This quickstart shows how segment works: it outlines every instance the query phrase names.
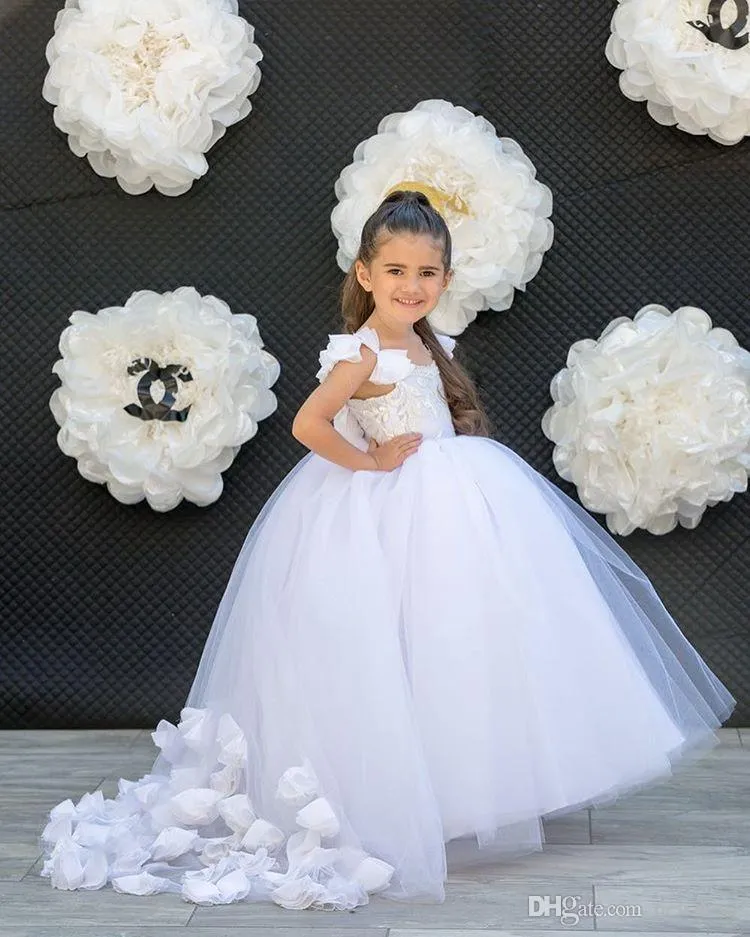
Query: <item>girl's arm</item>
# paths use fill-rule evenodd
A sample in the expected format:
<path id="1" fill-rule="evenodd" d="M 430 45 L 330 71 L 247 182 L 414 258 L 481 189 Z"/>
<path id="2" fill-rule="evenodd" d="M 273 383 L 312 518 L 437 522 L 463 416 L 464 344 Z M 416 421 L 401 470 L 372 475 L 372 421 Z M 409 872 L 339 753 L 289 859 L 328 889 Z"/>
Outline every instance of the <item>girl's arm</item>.
<path id="1" fill-rule="evenodd" d="M 364 452 L 347 441 L 332 425 L 333 418 L 363 383 L 368 380 L 377 362 L 377 354 L 362 344 L 360 361 L 353 362 L 344 360 L 337 362 L 323 382 L 309 395 L 296 414 L 292 427 L 292 435 L 307 448 L 330 461 L 352 470 L 378 470 L 378 464 L 369 452 Z"/>

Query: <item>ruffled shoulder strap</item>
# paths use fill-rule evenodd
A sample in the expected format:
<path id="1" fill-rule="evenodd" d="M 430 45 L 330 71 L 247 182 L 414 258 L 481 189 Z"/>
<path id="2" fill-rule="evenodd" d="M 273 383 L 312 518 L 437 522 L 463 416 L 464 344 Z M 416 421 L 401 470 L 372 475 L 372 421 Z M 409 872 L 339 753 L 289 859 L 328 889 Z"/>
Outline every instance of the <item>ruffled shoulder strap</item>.
<path id="1" fill-rule="evenodd" d="M 359 332 L 352 334 L 348 333 L 328 334 L 329 341 L 327 347 L 320 352 L 319 357 L 320 368 L 316 375 L 319 382 L 324 380 L 337 362 L 344 360 L 356 362 L 361 360 L 360 346 L 364 343 L 377 353 L 379 349 L 376 332 L 374 347 L 371 336 Z"/>
<path id="2" fill-rule="evenodd" d="M 450 336 L 434 333 L 440 344 L 449 357 L 452 358 L 454 349 L 456 344 L 456 340 Z"/>
<path id="3" fill-rule="evenodd" d="M 320 368 L 316 376 L 319 382 L 323 382 L 337 362 L 344 360 L 355 362 L 361 360 L 361 345 L 365 344 L 377 354 L 379 353 L 379 341 L 374 330 L 364 328 L 353 334 L 347 333 L 329 334 L 329 343 L 319 354 Z M 364 432 L 346 403 L 334 417 L 333 424 L 334 428 L 351 443 L 362 450 L 367 452 L 368 444 Z M 378 364 L 376 364 L 373 374 L 378 370 Z"/>
<path id="4" fill-rule="evenodd" d="M 366 345 L 379 357 L 369 380 L 374 383 L 387 383 L 395 379 L 390 373 L 393 369 L 384 368 L 384 358 L 388 357 L 380 348 L 379 338 L 375 330 L 367 326 L 362 326 L 358 331 L 352 334 L 347 333 L 329 334 L 329 342 L 326 348 L 321 351 L 319 356 L 320 368 L 316 376 L 320 383 L 324 380 L 338 361 L 346 360 L 354 362 L 361 360 L 361 344 Z"/>

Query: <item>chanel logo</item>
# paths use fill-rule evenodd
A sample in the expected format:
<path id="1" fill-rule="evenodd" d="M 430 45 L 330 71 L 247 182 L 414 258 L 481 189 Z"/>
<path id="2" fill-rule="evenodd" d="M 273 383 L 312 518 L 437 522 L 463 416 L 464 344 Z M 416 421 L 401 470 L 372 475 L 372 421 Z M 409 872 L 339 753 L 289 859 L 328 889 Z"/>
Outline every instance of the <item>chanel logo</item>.
<path id="1" fill-rule="evenodd" d="M 172 410 L 178 388 L 177 378 L 184 382 L 192 381 L 192 374 L 181 364 L 170 364 L 163 367 L 148 357 L 136 359 L 126 370 L 132 375 L 144 372 L 138 381 L 137 390 L 140 405 L 130 404 L 124 407 L 126 412 L 143 420 L 185 421 L 190 409 L 190 405 L 181 410 Z M 154 381 L 159 381 L 163 384 L 165 391 L 161 400 L 157 403 L 152 396 L 151 387 Z"/>
<path id="2" fill-rule="evenodd" d="M 700 31 L 708 40 L 731 50 L 741 49 L 748 44 L 750 34 L 746 33 L 739 37 L 739 33 L 746 27 L 748 20 L 748 0 L 711 0 L 708 8 L 707 17 L 708 22 L 697 21 L 688 21 L 689 25 Z M 726 27 L 721 24 L 721 11 L 726 2 L 733 2 L 736 12 L 736 18 L 734 22 Z"/>

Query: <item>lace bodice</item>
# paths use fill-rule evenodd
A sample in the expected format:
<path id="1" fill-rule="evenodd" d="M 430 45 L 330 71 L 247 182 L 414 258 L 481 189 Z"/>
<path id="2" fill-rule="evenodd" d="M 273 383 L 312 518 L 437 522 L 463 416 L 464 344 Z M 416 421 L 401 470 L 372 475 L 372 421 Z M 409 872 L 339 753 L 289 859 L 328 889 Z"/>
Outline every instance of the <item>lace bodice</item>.
<path id="1" fill-rule="evenodd" d="M 329 335 L 329 344 L 320 354 L 321 367 L 316 376 L 322 382 L 337 362 L 342 360 L 361 361 L 361 345 L 365 344 L 377 354 L 378 360 L 369 379 L 374 384 L 395 384 L 394 388 L 386 394 L 365 399 L 351 398 L 334 419 L 333 426 L 349 441 L 363 449 L 367 449 L 368 440 L 373 439 L 379 444 L 394 436 L 409 432 L 421 432 L 424 437 L 442 437 L 455 435 L 450 412 L 444 397 L 441 377 L 436 361 L 426 365 L 415 364 L 404 349 L 381 349 L 378 336 L 374 329 L 364 325 L 356 333 Z M 456 341 L 447 336 L 436 335 L 444 350 L 451 356 Z"/>

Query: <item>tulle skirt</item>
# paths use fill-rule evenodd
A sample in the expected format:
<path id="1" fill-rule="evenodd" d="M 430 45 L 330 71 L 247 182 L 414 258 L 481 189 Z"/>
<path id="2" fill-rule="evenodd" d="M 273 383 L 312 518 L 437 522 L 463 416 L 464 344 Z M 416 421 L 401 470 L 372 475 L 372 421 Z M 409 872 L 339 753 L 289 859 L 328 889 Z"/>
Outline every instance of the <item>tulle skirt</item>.
<path id="1" fill-rule="evenodd" d="M 43 836 L 46 859 L 42 873 L 58 888 L 97 888 L 110 881 L 117 890 L 142 894 L 171 890 L 198 904 L 262 899 L 289 908 L 347 909 L 366 903 L 373 892 L 396 900 L 441 901 L 451 865 L 511 858 L 543 848 L 542 818 L 608 802 L 670 773 L 677 762 L 717 744 L 716 730 L 737 702 L 684 636 L 643 572 L 588 513 L 507 446 L 485 437 L 425 438 L 418 452 L 392 473 L 351 471 L 310 453 L 282 481 L 248 532 L 221 602 L 178 726 L 162 720 L 153 736 L 161 751 L 150 773 L 137 781 L 122 780 L 115 800 L 97 793 L 61 803 L 51 812 Z"/>

